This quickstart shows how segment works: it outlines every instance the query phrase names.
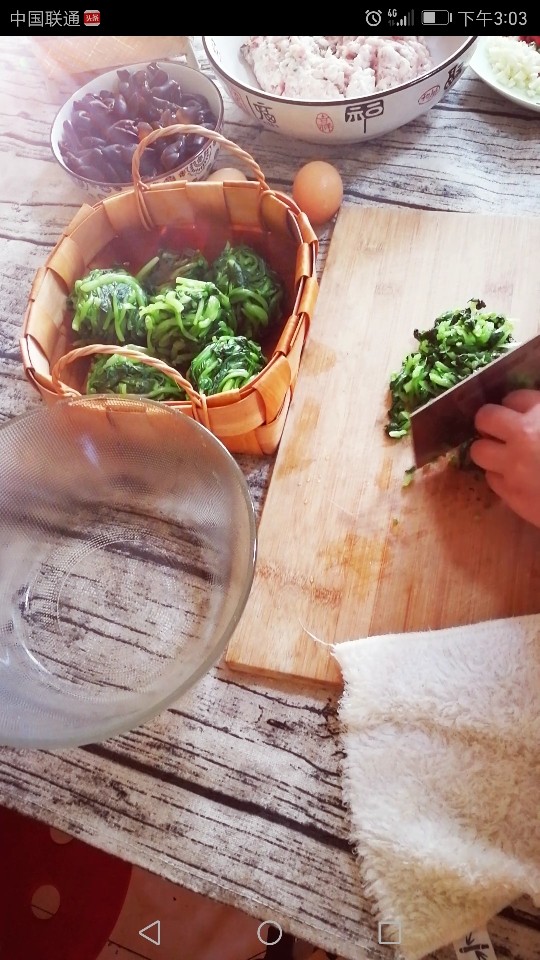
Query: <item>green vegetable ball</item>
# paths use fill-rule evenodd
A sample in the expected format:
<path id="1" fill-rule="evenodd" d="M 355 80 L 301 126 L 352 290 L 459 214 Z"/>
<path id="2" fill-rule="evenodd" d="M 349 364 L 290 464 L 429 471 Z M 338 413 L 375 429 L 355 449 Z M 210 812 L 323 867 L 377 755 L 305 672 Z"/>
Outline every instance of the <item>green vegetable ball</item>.
<path id="1" fill-rule="evenodd" d="M 212 264 L 210 275 L 217 287 L 228 296 L 236 321 L 235 330 L 249 338 L 260 335 L 279 317 L 284 290 L 280 279 L 263 258 L 247 245 L 243 244 L 234 247 L 228 242 L 222 252 Z"/>
<path id="2" fill-rule="evenodd" d="M 193 359 L 188 370 L 187 377 L 199 392 L 210 395 L 240 388 L 250 382 L 251 379 L 265 367 L 267 361 L 262 352 L 260 345 L 243 336 L 222 336 L 214 339 Z"/>
<path id="3" fill-rule="evenodd" d="M 214 335 L 234 334 L 234 317 L 228 297 L 211 282 L 179 277 L 176 282 L 175 289 L 155 296 L 140 312 L 146 327 L 147 349 L 176 368 L 187 364 Z"/>
<path id="4" fill-rule="evenodd" d="M 162 372 L 144 363 L 118 354 L 97 356 L 91 366 L 87 380 L 86 393 L 90 395 L 111 393 L 122 395 L 134 394 L 158 401 L 185 399 L 185 392 L 176 384 L 174 380 Z M 147 352 L 138 347 L 138 352 L 143 354 Z"/>
<path id="5" fill-rule="evenodd" d="M 140 312 L 147 302 L 147 295 L 137 280 L 123 268 L 116 267 L 111 269 L 95 269 L 82 279 L 75 281 L 73 290 L 68 300 L 68 304 L 73 310 L 72 329 L 79 334 L 79 343 L 127 343 L 144 344 L 146 336 L 146 328 Z"/>
<path id="6" fill-rule="evenodd" d="M 180 277 L 202 280 L 207 279 L 209 267 L 208 261 L 201 251 L 190 248 L 186 249 L 178 253 L 164 248 L 138 271 L 136 278 L 150 295 L 167 292 L 175 287 L 176 280 Z"/>

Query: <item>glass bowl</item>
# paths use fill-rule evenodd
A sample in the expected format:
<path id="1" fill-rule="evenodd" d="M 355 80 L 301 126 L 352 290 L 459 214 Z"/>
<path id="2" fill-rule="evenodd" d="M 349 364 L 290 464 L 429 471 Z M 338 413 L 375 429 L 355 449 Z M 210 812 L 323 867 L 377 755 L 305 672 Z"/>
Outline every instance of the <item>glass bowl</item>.
<path id="1" fill-rule="evenodd" d="M 183 413 L 146 399 L 100 396 L 65 400 L 39 407 L 0 426 L 0 744 L 18 747 L 54 748 L 99 741 L 143 723 L 183 695 L 220 658 L 244 608 L 253 581 L 256 549 L 256 529 L 253 505 L 244 476 L 231 454 L 206 428 Z"/>

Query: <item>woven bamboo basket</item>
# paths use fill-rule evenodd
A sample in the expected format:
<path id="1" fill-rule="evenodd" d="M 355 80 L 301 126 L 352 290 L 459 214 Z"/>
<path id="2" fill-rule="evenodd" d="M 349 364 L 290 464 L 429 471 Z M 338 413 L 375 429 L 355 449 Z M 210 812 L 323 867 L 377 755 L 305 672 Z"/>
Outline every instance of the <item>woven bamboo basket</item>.
<path id="1" fill-rule="evenodd" d="M 198 247 L 209 259 L 218 255 L 226 242 L 250 244 L 280 276 L 285 286 L 282 320 L 269 333 L 269 341 L 262 344 L 268 364 L 246 387 L 204 397 L 177 370 L 150 356 L 144 361 L 166 373 L 185 391 L 188 400 L 162 401 L 199 421 L 235 453 L 270 454 L 276 450 L 283 431 L 318 290 L 316 271 L 318 239 L 308 220 L 291 198 L 268 187 L 263 172 L 251 155 L 220 134 L 195 125 L 176 125 L 151 132 L 138 146 L 132 159 L 133 188 L 108 196 L 92 206 L 83 204 L 34 278 L 25 315 L 20 345 L 25 374 L 46 402 L 83 395 L 91 358 L 98 354 L 118 353 L 143 359 L 128 348 L 99 344 L 75 347 L 67 298 L 76 280 L 86 275 L 91 268 L 122 262 L 141 265 L 161 247 Z M 253 179 L 242 181 L 213 181 L 144 183 L 138 170 L 143 150 L 160 136 L 190 132 L 203 134 L 242 162 Z"/>

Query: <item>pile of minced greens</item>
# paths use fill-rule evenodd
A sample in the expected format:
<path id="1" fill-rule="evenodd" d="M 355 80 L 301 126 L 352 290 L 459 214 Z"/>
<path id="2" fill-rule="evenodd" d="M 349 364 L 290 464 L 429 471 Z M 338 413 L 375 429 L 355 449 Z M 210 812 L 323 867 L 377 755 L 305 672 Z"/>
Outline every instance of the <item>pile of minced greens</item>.
<path id="1" fill-rule="evenodd" d="M 281 280 L 257 252 L 245 244 L 233 246 L 228 242 L 215 260 L 210 263 L 200 250 L 189 249 L 179 252 L 163 249 L 134 275 L 121 266 L 93 269 L 83 278 L 76 281 L 68 300 L 77 345 L 96 344 L 114 344 L 133 348 L 142 356 L 140 361 L 116 354 L 96 356 L 90 367 L 86 387 L 86 393 L 138 394 L 156 400 L 185 399 L 185 393 L 172 378 L 144 363 L 144 356 L 157 357 L 180 372 L 199 392 L 210 395 L 242 387 L 261 371 L 267 363 L 259 341 L 280 314 L 284 291 Z"/>
<path id="2" fill-rule="evenodd" d="M 428 401 L 442 393 L 505 352 L 512 341 L 513 323 L 501 313 L 487 311 L 484 301 L 477 299 L 470 299 L 464 308 L 448 311 L 437 317 L 432 328 L 422 330 L 414 329 L 414 336 L 418 343 L 417 349 L 406 356 L 399 370 L 391 375 L 389 384 L 391 403 L 385 428 L 388 437 L 399 439 L 410 432 L 410 414 Z"/>

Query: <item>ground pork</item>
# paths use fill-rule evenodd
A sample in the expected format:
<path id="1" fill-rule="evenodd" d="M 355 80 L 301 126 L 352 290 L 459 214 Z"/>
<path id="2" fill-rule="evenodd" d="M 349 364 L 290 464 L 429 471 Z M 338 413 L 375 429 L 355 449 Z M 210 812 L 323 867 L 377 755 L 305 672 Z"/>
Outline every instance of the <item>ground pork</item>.
<path id="1" fill-rule="evenodd" d="M 364 97 L 415 79 L 433 68 L 434 64 L 423 37 L 388 37 L 384 36 L 354 37 L 343 36 L 317 37 L 295 36 L 290 37 L 253 36 L 241 48 L 242 56 L 253 72 L 262 91 L 293 99 L 323 100 Z"/>

